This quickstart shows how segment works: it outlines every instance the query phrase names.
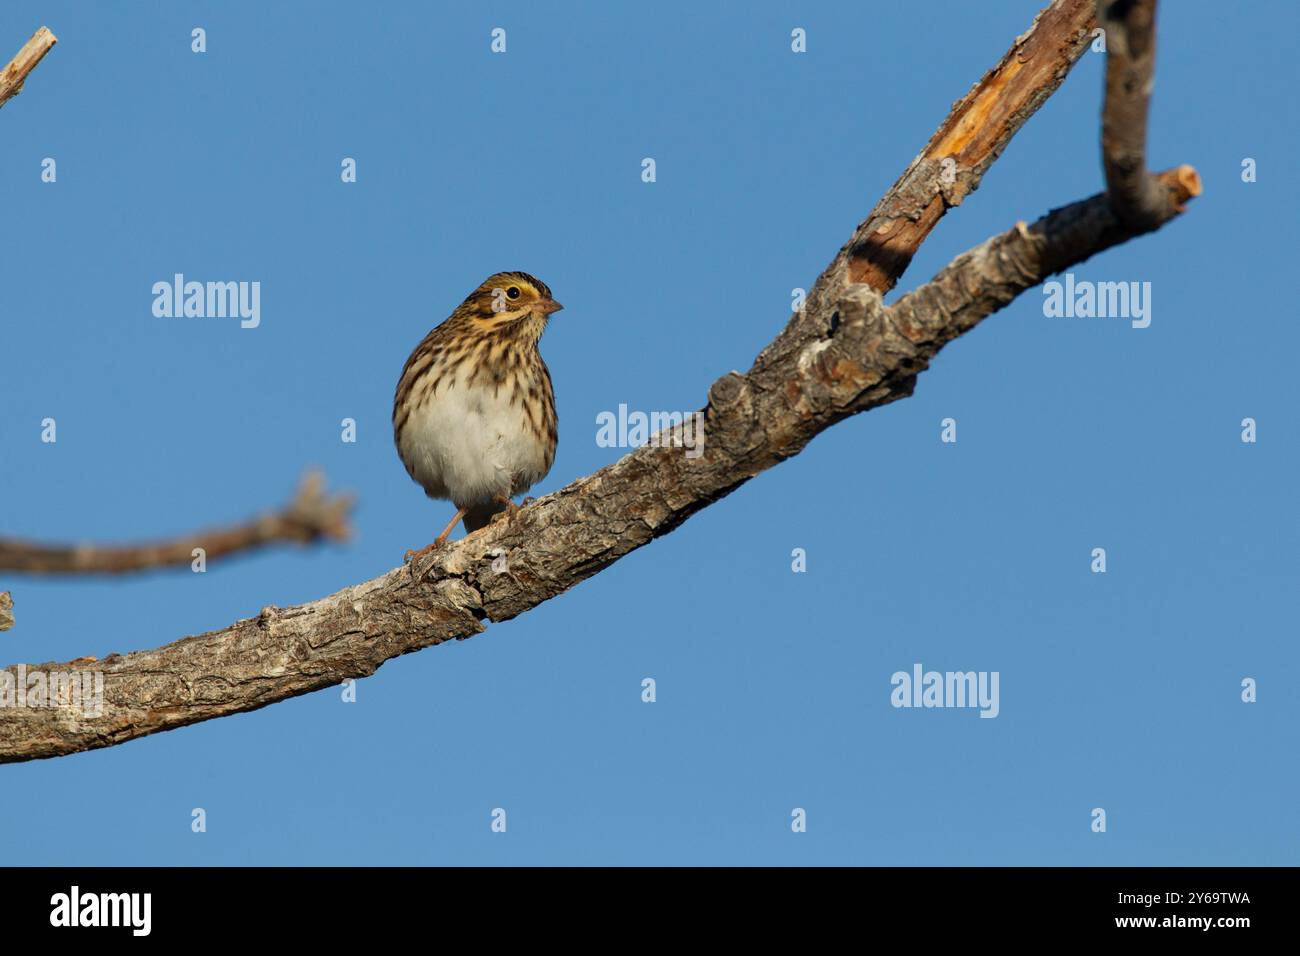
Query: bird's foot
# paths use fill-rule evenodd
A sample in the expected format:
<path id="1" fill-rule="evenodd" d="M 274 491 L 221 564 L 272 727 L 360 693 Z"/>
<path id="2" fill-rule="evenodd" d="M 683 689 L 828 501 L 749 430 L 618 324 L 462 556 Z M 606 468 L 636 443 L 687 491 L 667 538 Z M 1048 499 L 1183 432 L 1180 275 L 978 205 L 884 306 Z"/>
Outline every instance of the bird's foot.
<path id="1" fill-rule="evenodd" d="M 423 557 L 434 550 L 438 547 L 438 543 L 435 542 L 420 549 L 411 549 L 406 551 L 404 557 L 404 562 L 409 564 Z"/>
<path id="2" fill-rule="evenodd" d="M 520 510 L 520 505 L 514 503 L 512 499 L 503 495 L 499 495 L 494 498 L 495 502 L 504 506 L 506 510 L 498 513 L 494 515 L 492 520 L 495 520 L 502 515 L 512 516 Z"/>
<path id="3" fill-rule="evenodd" d="M 439 549 L 445 544 L 450 533 L 450 527 L 431 543 L 423 548 L 418 550 L 409 550 L 405 553 L 404 560 L 408 564 L 424 557 L 430 553 Z"/>

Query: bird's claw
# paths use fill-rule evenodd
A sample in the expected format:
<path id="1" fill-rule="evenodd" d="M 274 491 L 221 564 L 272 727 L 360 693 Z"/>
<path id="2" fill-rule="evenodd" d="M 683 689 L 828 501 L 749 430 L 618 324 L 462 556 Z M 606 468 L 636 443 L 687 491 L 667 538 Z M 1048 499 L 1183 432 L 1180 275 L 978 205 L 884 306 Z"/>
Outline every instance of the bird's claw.
<path id="1" fill-rule="evenodd" d="M 501 504 L 505 510 L 504 512 L 498 512 L 489 519 L 494 521 L 502 514 L 513 515 L 519 511 L 521 506 L 517 504 L 510 498 L 500 494 L 495 500 L 497 504 Z"/>
<path id="2" fill-rule="evenodd" d="M 447 539 L 441 537 L 423 548 L 417 550 L 413 549 L 405 551 L 404 562 L 409 564 L 442 547 L 445 543 Z"/>

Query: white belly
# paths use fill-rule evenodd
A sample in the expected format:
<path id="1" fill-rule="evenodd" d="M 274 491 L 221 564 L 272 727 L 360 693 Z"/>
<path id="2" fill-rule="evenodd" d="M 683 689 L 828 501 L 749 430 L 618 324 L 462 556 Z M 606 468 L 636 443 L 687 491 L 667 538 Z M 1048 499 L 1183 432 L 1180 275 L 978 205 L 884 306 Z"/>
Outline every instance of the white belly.
<path id="1" fill-rule="evenodd" d="M 437 395 L 411 414 L 400 436 L 402 456 L 410 464 L 413 475 L 431 497 L 447 498 L 459 507 L 490 502 L 498 495 L 510 496 L 521 493 L 544 476 L 548 469 L 543 444 L 534 435 L 522 406 L 510 406 L 508 389 L 503 388 L 494 396 L 492 388 L 480 386 L 468 390 L 458 380 L 449 388 L 441 384 Z"/>

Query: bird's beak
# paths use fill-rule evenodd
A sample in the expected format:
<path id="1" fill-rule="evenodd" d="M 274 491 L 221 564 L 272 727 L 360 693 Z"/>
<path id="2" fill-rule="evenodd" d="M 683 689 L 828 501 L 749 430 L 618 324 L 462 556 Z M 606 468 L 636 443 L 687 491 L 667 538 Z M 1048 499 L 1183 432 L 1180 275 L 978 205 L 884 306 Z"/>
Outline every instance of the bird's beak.
<path id="1" fill-rule="evenodd" d="M 558 302 L 553 299 L 548 299 L 539 304 L 539 310 L 545 315 L 550 315 L 565 308 Z"/>

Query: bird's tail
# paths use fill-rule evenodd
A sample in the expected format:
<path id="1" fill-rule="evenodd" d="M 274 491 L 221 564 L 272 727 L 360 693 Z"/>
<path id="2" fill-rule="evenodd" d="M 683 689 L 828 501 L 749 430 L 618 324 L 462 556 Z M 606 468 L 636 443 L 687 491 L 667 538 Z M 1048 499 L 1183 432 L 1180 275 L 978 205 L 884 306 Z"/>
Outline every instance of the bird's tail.
<path id="1" fill-rule="evenodd" d="M 493 516 L 505 510 L 505 506 L 495 502 L 488 503 L 474 506 L 467 511 L 463 519 L 463 523 L 466 533 L 471 533 L 487 525 Z"/>

